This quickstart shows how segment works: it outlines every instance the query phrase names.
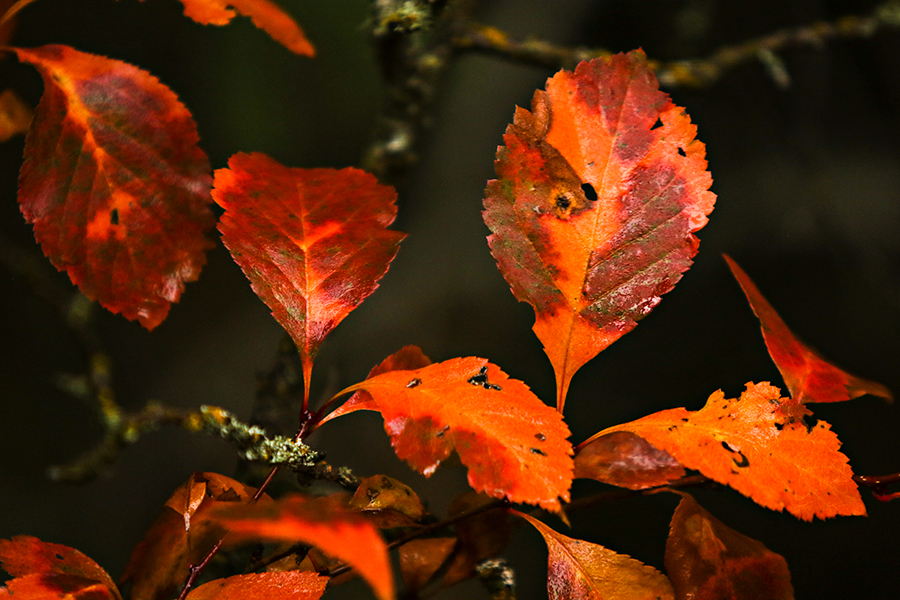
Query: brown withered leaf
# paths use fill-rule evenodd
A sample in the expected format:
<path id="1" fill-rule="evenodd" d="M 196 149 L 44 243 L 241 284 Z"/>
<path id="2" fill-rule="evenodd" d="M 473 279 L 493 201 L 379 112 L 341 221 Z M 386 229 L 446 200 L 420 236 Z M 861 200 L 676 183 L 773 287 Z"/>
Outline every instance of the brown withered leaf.
<path id="1" fill-rule="evenodd" d="M 685 476 L 685 468 L 667 452 L 657 449 L 641 437 L 626 431 L 619 431 L 592 439 L 576 449 L 575 466 L 575 478 L 593 479 L 608 484 L 635 490 L 663 485 Z"/>

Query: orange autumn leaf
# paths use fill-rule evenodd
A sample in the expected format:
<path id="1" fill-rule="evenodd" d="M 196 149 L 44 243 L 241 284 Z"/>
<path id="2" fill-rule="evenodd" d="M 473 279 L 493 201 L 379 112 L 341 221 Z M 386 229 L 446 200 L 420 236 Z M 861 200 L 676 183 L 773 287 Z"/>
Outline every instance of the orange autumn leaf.
<path id="1" fill-rule="evenodd" d="M 548 593 L 550 600 L 567 600 L 576 598 L 580 600 L 674 600 L 672 586 L 667 577 L 654 568 L 622 554 L 617 553 L 602 546 L 562 535 L 538 520 L 525 514 L 511 511 L 529 522 L 541 533 L 548 547 Z"/>
<path id="2" fill-rule="evenodd" d="M 11 89 L 6 89 L 0 95 L 0 142 L 5 142 L 17 135 L 26 133 L 30 126 L 34 113 L 33 109 L 29 106 Z"/>
<path id="3" fill-rule="evenodd" d="M 218 224 L 223 241 L 252 284 L 253 289 L 272 311 L 274 317 L 292 337 L 301 354 L 307 395 L 313 359 L 326 335 L 378 287 L 405 234 L 386 229 L 396 218 L 396 193 L 393 188 L 378 183 L 374 176 L 357 169 L 310 169 L 288 168 L 261 153 L 239 153 L 229 159 L 229 167 L 215 171 L 214 200 L 226 211 Z"/>
<path id="4" fill-rule="evenodd" d="M 453 359 L 414 370 L 395 370 L 382 373 L 344 390 L 340 394 L 361 390 L 368 392 L 368 396 L 355 396 L 328 416 L 323 422 L 358 410 L 373 410 L 381 413 L 395 452 L 416 470 L 428 476 L 455 450 L 463 464 L 469 468 L 468 481 L 472 488 L 494 497 L 538 505 L 553 510 L 559 507 L 559 498 L 568 500 L 573 468 L 571 446 L 567 440 L 570 434 L 560 415 L 537 398 L 523 382 L 510 378 L 496 366 L 481 358 L 469 357 Z"/>
<path id="5" fill-rule="evenodd" d="M 326 497 L 314 497 L 292 494 L 270 503 L 227 506 L 221 505 L 213 509 L 212 514 L 229 532 L 226 543 L 235 544 L 247 541 L 304 542 L 351 565 L 371 586 L 380 600 L 391 600 L 394 596 L 393 581 L 386 546 L 374 526 L 358 514 L 345 508 L 345 503 L 338 498 Z"/>
<path id="6" fill-rule="evenodd" d="M 276 4 L 270 0 L 181 0 L 185 8 L 184 14 L 198 23 L 205 25 L 226 25 L 238 14 L 251 18 L 254 25 L 268 33 L 271 37 L 294 53 L 311 57 L 315 55 L 315 49 L 295 21 Z"/>
<path id="7" fill-rule="evenodd" d="M 173 593 L 185 578 L 189 565 L 200 562 L 226 531 L 216 522 L 210 520 L 209 511 L 212 507 L 225 503 L 249 503 L 257 490 L 225 476 L 214 473 L 195 473 L 176 490 L 166 503 L 161 514 L 147 532 L 144 538 L 135 548 L 120 580 L 121 584 L 131 584 L 130 600 L 169 600 Z M 265 502 L 269 497 L 263 496 L 260 501 Z"/>
<path id="8" fill-rule="evenodd" d="M 65 271 L 86 296 L 152 330 L 164 320 L 172 303 L 178 301 L 186 282 L 196 280 L 212 242 L 205 236 L 214 223 L 209 194 L 211 181 L 209 161 L 198 146 L 198 135 L 191 115 L 170 90 L 150 74 L 124 62 L 77 51 L 67 46 L 53 45 L 30 49 L 14 49 L 20 61 L 36 66 L 46 85 L 25 142 L 24 159 L 19 178 L 19 203 L 26 220 L 34 226 L 35 237 L 54 266 Z"/>
<path id="9" fill-rule="evenodd" d="M 760 321 L 763 337 L 771 358 L 781 373 L 792 399 L 798 403 L 835 402 L 843 401 L 869 394 L 890 400 L 894 398 L 889 390 L 881 384 L 854 376 L 834 366 L 822 358 L 814 351 L 799 341 L 745 272 L 728 255 L 724 257 L 746 296 L 754 313 Z"/>
<path id="10" fill-rule="evenodd" d="M 399 548 L 399 564 L 402 577 L 408 591 L 414 593 L 425 587 L 436 575 L 441 567 L 445 564 L 456 546 L 456 538 L 441 537 L 412 540 Z"/>
<path id="11" fill-rule="evenodd" d="M 49 600 L 55 598 L 71 600 L 121 600 L 121 596 L 115 584 L 105 570 L 79 551 L 63 545 L 44 542 L 32 536 L 17 536 L 9 540 L 0 540 L 0 566 L 14 578 L 4 583 L 10 596 L 23 600 Z"/>
<path id="12" fill-rule="evenodd" d="M 685 468 L 667 452 L 655 448 L 644 439 L 630 432 L 620 431 L 596 437 L 580 447 L 575 457 L 575 478 L 586 478 L 617 486 L 635 490 L 664 485 L 685 475 Z"/>
<path id="13" fill-rule="evenodd" d="M 563 70 L 547 81 L 546 91 L 536 91 L 530 111 L 518 107 L 494 162 L 497 178 L 487 184 L 483 218 L 492 233 L 488 238 L 493 256 L 517 299 L 532 304 L 536 314 L 534 329 L 555 369 L 558 395 L 557 406 L 561 412 L 571 378 L 580 367 L 632 328 L 659 303 L 661 295 L 671 290 L 691 264 L 700 240 L 693 234 L 704 226 L 715 202 L 703 144 L 695 139 L 696 129 L 687 114 L 658 89 L 658 83 L 641 50 L 578 64 L 575 73 Z"/>
<path id="14" fill-rule="evenodd" d="M 702 508 L 689 494 L 678 492 L 683 497 L 673 515 L 669 537 L 666 544 L 665 565 L 677 598 L 697 600 L 793 600 L 793 590 L 787 564 L 783 557 L 769 550 L 760 542 L 731 529 Z"/>
<path id="15" fill-rule="evenodd" d="M 779 511 L 783 509 L 804 520 L 842 515 L 866 515 L 865 509 L 846 456 L 839 451 L 840 442 L 828 423 L 821 420 L 813 427 L 782 408 L 792 400 L 781 398 L 779 389 L 766 383 L 749 383 L 739 399 L 726 399 L 720 390 L 712 394 L 702 409 L 693 412 L 682 408 L 666 410 L 604 430 L 586 442 L 615 431 L 629 431 L 643 438 L 655 447 L 669 453 L 686 468 L 696 470 L 708 478 L 732 487 L 764 507 Z"/>
<path id="16" fill-rule="evenodd" d="M 426 515 L 425 509 L 418 495 L 410 487 L 395 479 L 384 475 L 377 475 L 362 479 L 348 505 L 350 509 L 357 510 L 374 525 L 379 528 L 387 528 L 413 526 Z"/>
<path id="17" fill-rule="evenodd" d="M 187 595 L 186 600 L 248 600 L 254 598 L 264 598 L 268 600 L 318 600 L 324 593 L 329 579 L 314 572 L 284 571 L 239 575 L 209 582 L 194 589 Z"/>

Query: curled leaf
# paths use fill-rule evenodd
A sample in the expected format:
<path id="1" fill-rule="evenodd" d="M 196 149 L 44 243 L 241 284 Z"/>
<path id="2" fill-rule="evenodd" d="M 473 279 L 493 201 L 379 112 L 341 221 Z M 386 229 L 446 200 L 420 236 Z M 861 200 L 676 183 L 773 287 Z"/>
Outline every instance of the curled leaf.
<path id="1" fill-rule="evenodd" d="M 349 508 L 359 511 L 377 527 L 382 528 L 400 527 L 414 525 L 425 516 L 426 512 L 422 503 L 418 496 L 410 487 L 395 479 L 384 475 L 376 475 L 362 480 L 350 501 Z"/>
<path id="2" fill-rule="evenodd" d="M 771 358 L 781 373 L 792 399 L 797 403 L 820 402 L 839 402 L 869 394 L 890 400 L 894 398 L 887 388 L 879 383 L 854 376 L 836 367 L 820 357 L 817 353 L 800 342 L 765 298 L 750 278 L 727 254 L 725 259 L 745 294 L 754 313 L 760 321 L 763 337 Z"/>
<path id="3" fill-rule="evenodd" d="M 41 74 L 45 88 L 26 139 L 23 163 L 19 178 L 19 202 L 23 215 L 32 226 L 44 253 L 59 270 L 65 270 L 84 294 L 112 311 L 152 329 L 164 320 L 172 303 L 177 302 L 187 281 L 195 281 L 205 260 L 205 251 L 213 245 L 206 235 L 214 223 L 209 194 L 211 181 L 209 160 L 199 148 L 197 130 L 191 116 L 172 91 L 148 73 L 122 61 L 80 52 L 66 46 L 52 45 L 31 49 L 14 49 L 20 61 L 33 64 Z"/>
<path id="4" fill-rule="evenodd" d="M 665 565 L 677 597 L 698 600 L 794 600 L 790 571 L 783 557 L 767 549 L 763 544 L 728 527 L 705 510 L 689 494 L 678 492 L 683 497 L 673 515 L 670 533 L 666 546 Z"/>
<path id="5" fill-rule="evenodd" d="M 803 520 L 841 515 L 866 515 L 865 509 L 846 456 L 839 451 L 840 442 L 828 423 L 820 420 L 813 426 L 782 408 L 792 400 L 781 398 L 779 389 L 766 383 L 749 383 L 739 399 L 726 399 L 720 390 L 712 394 L 703 408 L 695 412 L 680 408 L 663 411 L 601 431 L 595 438 L 617 431 L 629 431 L 641 437 L 658 449 L 668 452 L 686 468 L 696 470 L 709 478 L 732 487 L 764 507 L 774 510 L 784 509 Z"/>
<path id="6" fill-rule="evenodd" d="M 542 535 L 548 547 L 548 593 L 550 600 L 566 600 L 570 599 L 589 600 L 674 600 L 672 586 L 667 577 L 655 569 L 623 554 L 619 554 L 600 545 L 567 537 L 553 530 L 540 521 L 522 513 L 515 513 L 534 526 Z"/>
<path id="7" fill-rule="evenodd" d="M 483 219 L 492 233 L 488 239 L 493 256 L 517 299 L 532 304 L 536 314 L 534 329 L 555 369 L 558 393 L 557 406 L 561 412 L 571 378 L 582 365 L 630 330 L 659 303 L 661 295 L 671 290 L 691 264 L 700 242 L 693 233 L 704 226 L 715 202 L 703 144 L 695 139 L 696 129 L 685 112 L 658 89 L 658 83 L 641 50 L 580 63 L 574 72 L 561 71 L 548 81 L 546 91 L 536 91 L 530 111 L 518 107 L 495 159 L 496 180 L 489 181 L 485 194 Z"/>
<path id="8" fill-rule="evenodd" d="M 264 598 L 268 600 L 318 600 L 324 593 L 329 579 L 314 572 L 283 571 L 240 575 L 211 581 L 190 591 L 186 600 L 248 600 L 254 598 Z"/>
<path id="9" fill-rule="evenodd" d="M 354 397 L 328 416 L 327 420 L 359 410 L 374 410 L 381 413 L 395 452 L 415 469 L 427 476 L 454 450 L 469 469 L 468 480 L 472 488 L 493 497 L 538 505 L 551 509 L 559 508 L 559 498 L 568 500 L 573 468 L 569 431 L 559 414 L 540 401 L 523 382 L 510 378 L 496 366 L 481 358 L 469 357 L 449 360 L 413 370 L 396 370 L 379 374 L 341 392 L 364 390 L 370 395 Z"/>
<path id="10" fill-rule="evenodd" d="M 576 449 L 574 478 L 586 478 L 617 486 L 635 490 L 664 485 L 685 475 L 685 468 L 667 452 L 657 449 L 642 438 L 630 432 L 620 431 L 596 437 Z"/>

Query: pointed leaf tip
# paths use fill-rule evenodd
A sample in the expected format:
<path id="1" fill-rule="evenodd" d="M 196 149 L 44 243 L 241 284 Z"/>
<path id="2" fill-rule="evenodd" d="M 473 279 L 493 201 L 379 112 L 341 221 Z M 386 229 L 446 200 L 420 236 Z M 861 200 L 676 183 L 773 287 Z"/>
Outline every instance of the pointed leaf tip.
<path id="1" fill-rule="evenodd" d="M 36 66 L 46 85 L 25 142 L 24 159 L 19 178 L 19 203 L 26 220 L 34 226 L 35 237 L 54 266 L 65 271 L 86 296 L 151 330 L 164 320 L 172 303 L 179 301 L 185 282 L 196 280 L 205 261 L 205 251 L 213 245 L 207 234 L 215 220 L 209 207 L 211 178 L 208 159 L 198 146 L 198 134 L 191 115 L 172 91 L 150 74 L 124 62 L 81 52 L 59 44 L 30 49 L 13 48 L 20 60 Z"/>
<path id="2" fill-rule="evenodd" d="M 843 401 L 869 394 L 892 401 L 894 396 L 886 387 L 879 383 L 854 376 L 842 370 L 825 360 L 798 339 L 762 294 L 754 283 L 738 264 L 727 255 L 723 255 L 732 273 L 740 285 L 761 325 L 761 329 L 768 352 L 781 374 L 793 400 L 799 403 L 819 403 Z"/>
<path id="3" fill-rule="evenodd" d="M 483 218 L 492 233 L 488 238 L 492 253 L 517 299 L 532 304 L 536 314 L 534 329 L 554 367 L 558 392 L 557 407 L 561 412 L 571 377 L 587 361 L 630 330 L 659 303 L 661 295 L 671 290 L 691 264 L 700 240 L 693 234 L 705 225 L 715 202 L 703 144 L 695 139 L 696 129 L 687 114 L 663 93 L 641 50 L 580 63 L 574 72 L 561 71 L 548 81 L 546 91 L 536 91 L 530 111 L 518 107 L 495 159 L 496 180 L 489 181 L 485 194 Z"/>

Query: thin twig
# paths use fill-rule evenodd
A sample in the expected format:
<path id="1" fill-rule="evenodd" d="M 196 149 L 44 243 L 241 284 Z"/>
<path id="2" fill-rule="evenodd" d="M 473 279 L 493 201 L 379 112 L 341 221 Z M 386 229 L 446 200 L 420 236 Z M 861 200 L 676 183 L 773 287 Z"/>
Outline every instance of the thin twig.
<path id="1" fill-rule="evenodd" d="M 883 501 L 889 501 L 900 498 L 900 492 L 892 493 L 888 492 L 888 486 L 894 484 L 900 483 L 900 473 L 878 476 L 862 476 L 854 475 L 853 480 L 860 486 L 868 487 L 872 492 L 876 499 Z"/>
<path id="2" fill-rule="evenodd" d="M 705 86 L 714 82 L 726 71 L 746 62 L 761 60 L 772 73 L 782 73 L 776 80 L 784 81 L 783 67 L 775 53 L 789 48 L 806 46 L 819 48 L 832 38 L 868 38 L 883 28 L 900 28 L 900 2 L 890 0 L 877 6 L 870 14 L 863 16 L 849 15 L 832 22 L 822 21 L 798 28 L 781 30 L 763 37 L 720 49 L 708 57 L 668 62 L 650 61 L 662 85 L 670 87 L 681 86 Z M 582 60 L 612 55 L 608 49 L 562 46 L 536 39 L 519 40 L 496 28 L 477 23 L 469 23 L 458 28 L 452 40 L 455 50 L 481 52 L 500 56 L 511 60 L 553 68 L 572 68 Z"/>

